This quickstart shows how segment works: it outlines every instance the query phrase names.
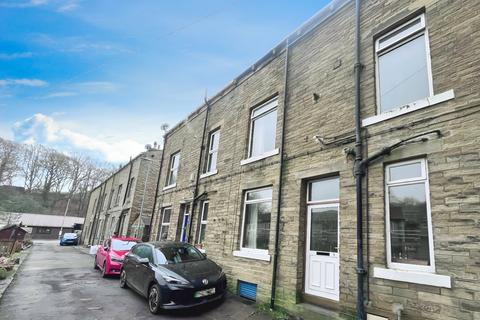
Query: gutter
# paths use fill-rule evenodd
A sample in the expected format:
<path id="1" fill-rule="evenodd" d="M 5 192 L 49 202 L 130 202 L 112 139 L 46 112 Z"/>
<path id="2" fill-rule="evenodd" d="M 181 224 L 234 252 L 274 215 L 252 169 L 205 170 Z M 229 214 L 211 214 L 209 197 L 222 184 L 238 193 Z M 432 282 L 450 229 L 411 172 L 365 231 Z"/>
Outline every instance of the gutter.
<path id="1" fill-rule="evenodd" d="M 276 284 L 278 268 L 279 243 L 280 225 L 280 214 L 281 210 L 282 194 L 284 163 L 284 148 L 286 120 L 287 102 L 288 95 L 287 91 L 288 85 L 288 72 L 289 50 L 289 43 L 287 38 L 285 49 L 284 81 L 283 111 L 282 120 L 282 130 L 280 148 L 279 152 L 280 156 L 279 169 L 278 184 L 277 207 L 277 215 L 275 233 L 275 243 L 273 259 L 273 268 L 271 286 L 271 295 L 270 308 L 275 309 Z"/>
<path id="2" fill-rule="evenodd" d="M 191 211 L 187 241 L 190 242 L 190 241 L 194 242 L 192 237 L 192 233 L 193 221 L 196 205 L 198 193 L 198 189 L 200 177 L 201 167 L 203 155 L 203 152 L 205 148 L 205 137 L 208 121 L 209 111 L 212 108 L 205 95 L 204 99 L 206 107 L 206 111 L 204 123 L 203 128 L 201 145 L 199 158 L 198 162 L 196 178 L 194 191 L 192 200 Z"/>

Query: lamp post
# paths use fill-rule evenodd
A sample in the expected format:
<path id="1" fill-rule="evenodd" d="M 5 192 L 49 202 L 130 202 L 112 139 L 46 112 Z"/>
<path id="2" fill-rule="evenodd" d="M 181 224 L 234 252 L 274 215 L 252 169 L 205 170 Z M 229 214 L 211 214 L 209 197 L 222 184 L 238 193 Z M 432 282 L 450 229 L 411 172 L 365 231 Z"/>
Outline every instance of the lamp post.
<path id="1" fill-rule="evenodd" d="M 140 210 L 140 214 L 138 219 L 137 228 L 135 234 L 136 237 L 137 235 L 137 233 L 140 229 L 140 224 L 142 219 L 143 213 L 144 203 L 146 190 L 148 178 L 149 177 L 151 162 L 154 161 L 145 157 L 142 157 L 141 160 L 149 161 L 148 162 L 147 171 L 146 176 L 144 182 L 144 187 L 142 196 L 142 200 Z"/>

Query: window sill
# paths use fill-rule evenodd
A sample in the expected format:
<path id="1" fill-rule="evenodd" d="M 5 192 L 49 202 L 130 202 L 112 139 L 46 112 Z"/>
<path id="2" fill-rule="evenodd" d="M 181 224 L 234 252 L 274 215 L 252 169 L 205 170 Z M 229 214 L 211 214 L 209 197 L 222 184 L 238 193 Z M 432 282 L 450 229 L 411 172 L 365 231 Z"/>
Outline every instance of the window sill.
<path id="1" fill-rule="evenodd" d="M 364 127 L 384 121 L 390 119 L 421 109 L 441 103 L 455 98 L 454 90 L 452 89 L 439 94 L 428 97 L 408 104 L 399 108 L 386 112 L 367 118 L 362 120 L 362 127 Z"/>
<path id="2" fill-rule="evenodd" d="M 261 155 L 256 156 L 241 160 L 240 165 L 244 165 L 261 160 L 278 154 L 279 153 L 279 149 L 277 147 L 276 149 L 269 151 Z"/>
<path id="3" fill-rule="evenodd" d="M 237 251 L 233 251 L 233 256 L 245 258 L 252 259 L 260 260 L 270 262 L 271 256 L 263 250 L 254 251 L 247 250 L 239 250 Z"/>
<path id="4" fill-rule="evenodd" d="M 450 276 L 441 275 L 430 273 L 421 272 L 405 271 L 375 267 L 373 271 L 373 277 L 376 278 L 391 280 L 396 281 L 413 283 L 433 286 L 438 287 L 451 288 L 451 280 Z"/>
<path id="5" fill-rule="evenodd" d="M 162 189 L 163 191 L 171 189 L 176 187 L 176 184 L 177 183 L 166 186 Z"/>
<path id="6" fill-rule="evenodd" d="M 218 170 L 214 170 L 214 171 L 204 173 L 200 175 L 200 179 L 208 177 L 214 175 L 218 173 Z"/>

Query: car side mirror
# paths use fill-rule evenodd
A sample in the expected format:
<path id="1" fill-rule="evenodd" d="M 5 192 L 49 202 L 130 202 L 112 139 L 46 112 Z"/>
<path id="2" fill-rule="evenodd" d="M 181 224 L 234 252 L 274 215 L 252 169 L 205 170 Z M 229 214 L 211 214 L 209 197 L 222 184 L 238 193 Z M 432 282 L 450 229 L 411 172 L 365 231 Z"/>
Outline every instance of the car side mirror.
<path id="1" fill-rule="evenodd" d="M 138 261 L 139 263 L 144 264 L 149 264 L 149 259 L 147 258 L 139 258 Z"/>

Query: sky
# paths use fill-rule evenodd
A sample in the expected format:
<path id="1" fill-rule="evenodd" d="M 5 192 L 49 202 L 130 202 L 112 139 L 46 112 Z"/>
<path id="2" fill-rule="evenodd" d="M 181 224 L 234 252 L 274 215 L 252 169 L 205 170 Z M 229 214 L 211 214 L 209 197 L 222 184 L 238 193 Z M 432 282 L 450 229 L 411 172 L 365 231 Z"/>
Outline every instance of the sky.
<path id="1" fill-rule="evenodd" d="M 195 1 L 125 0 L 0 0 L 0 137 L 24 143 L 38 143 L 55 148 L 67 154 L 82 153 L 102 161 L 118 164 L 124 163 L 143 150 L 145 145 L 160 142 L 163 134 L 160 126 L 165 123 L 172 127 L 201 105 L 205 94 L 212 96 L 328 3 L 328 0 L 306 0 L 302 1 L 274 0 Z"/>

